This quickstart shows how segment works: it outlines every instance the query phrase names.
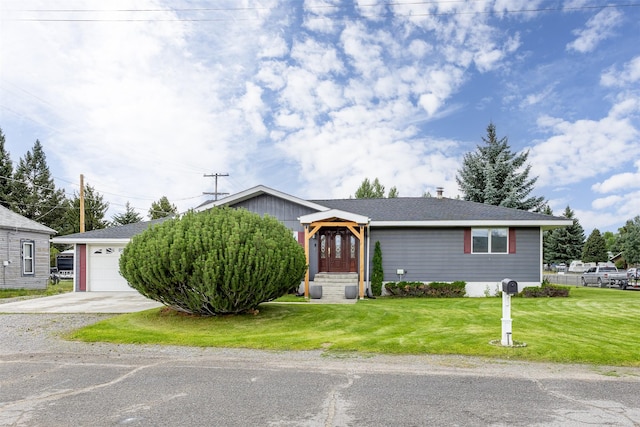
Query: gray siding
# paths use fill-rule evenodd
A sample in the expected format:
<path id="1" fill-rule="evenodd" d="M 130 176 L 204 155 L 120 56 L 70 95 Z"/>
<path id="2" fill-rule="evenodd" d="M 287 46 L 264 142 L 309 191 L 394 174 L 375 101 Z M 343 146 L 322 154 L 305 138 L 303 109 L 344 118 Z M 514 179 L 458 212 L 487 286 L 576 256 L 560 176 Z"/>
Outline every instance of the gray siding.
<path id="1" fill-rule="evenodd" d="M 4 229 L 0 231 L 0 254 L 2 273 L 0 284 L 0 288 L 6 289 L 11 288 L 42 289 L 46 288 L 48 282 L 50 271 L 50 260 L 49 256 L 50 252 L 49 235 L 40 233 L 30 232 L 12 231 Z M 22 242 L 25 240 L 34 241 L 35 257 L 35 274 L 31 275 L 23 275 L 22 254 Z M 9 262 L 5 265 L 5 261 Z"/>
<path id="2" fill-rule="evenodd" d="M 380 241 L 381 246 L 385 281 L 399 281 L 396 270 L 401 268 L 408 271 L 402 280 L 411 281 L 454 281 L 461 280 L 469 282 L 499 281 L 507 277 L 520 282 L 536 282 L 540 280 L 540 233 L 538 228 L 516 228 L 516 254 L 464 254 L 464 228 L 425 229 L 415 228 L 396 228 L 380 229 L 376 228 L 371 230 L 371 259 L 376 241 Z"/>
<path id="3" fill-rule="evenodd" d="M 298 219 L 301 216 L 316 212 L 316 210 L 279 198 L 265 194 L 231 205 L 235 208 L 244 208 L 248 210 L 262 215 L 267 214 L 276 218 L 293 231 L 305 231 Z"/>

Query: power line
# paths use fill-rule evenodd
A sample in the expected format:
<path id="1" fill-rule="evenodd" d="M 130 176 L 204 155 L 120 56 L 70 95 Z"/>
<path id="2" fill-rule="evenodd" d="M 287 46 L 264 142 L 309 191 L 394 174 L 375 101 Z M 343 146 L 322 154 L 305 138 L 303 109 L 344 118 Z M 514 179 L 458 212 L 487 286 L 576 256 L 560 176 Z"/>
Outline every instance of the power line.
<path id="1" fill-rule="evenodd" d="M 593 10 L 611 8 L 624 8 L 639 7 L 640 3 L 609 4 L 599 5 L 565 6 L 542 7 L 518 9 L 467 11 L 450 11 L 444 12 L 430 11 L 421 13 L 417 12 L 360 15 L 365 18 L 405 17 L 444 16 L 494 14 L 500 15 L 504 14 L 535 13 L 565 11 Z M 194 18 L 113 18 L 109 19 L 101 18 L 3 18 L 4 21 L 29 22 L 210 22 L 249 21 L 260 20 L 261 18 L 232 17 Z M 142 12 L 146 13 L 159 12 L 220 12 L 276 10 L 272 8 L 205 8 L 197 9 L 125 9 L 111 10 L 89 9 L 73 9 L 13 10 L 11 11 L 34 13 L 131 13 Z M 360 5 L 357 7 L 392 6 L 408 6 L 447 3 L 464 3 L 464 1 L 451 1 L 447 2 L 421 2 L 399 3 L 387 3 L 379 5 Z M 306 17 L 306 19 L 333 19 L 335 16 L 315 15 Z M 327 5 L 306 8 L 306 10 L 325 8 L 337 8 L 341 6 Z"/>
<path id="2" fill-rule="evenodd" d="M 215 179 L 215 191 L 213 192 L 203 192 L 203 194 L 208 195 L 214 195 L 216 201 L 218 200 L 218 196 L 221 195 L 227 195 L 230 193 L 222 192 L 218 192 L 218 177 L 227 177 L 229 176 L 228 172 L 227 174 L 222 174 L 216 173 L 214 174 L 204 174 L 204 177 L 214 177 Z"/>

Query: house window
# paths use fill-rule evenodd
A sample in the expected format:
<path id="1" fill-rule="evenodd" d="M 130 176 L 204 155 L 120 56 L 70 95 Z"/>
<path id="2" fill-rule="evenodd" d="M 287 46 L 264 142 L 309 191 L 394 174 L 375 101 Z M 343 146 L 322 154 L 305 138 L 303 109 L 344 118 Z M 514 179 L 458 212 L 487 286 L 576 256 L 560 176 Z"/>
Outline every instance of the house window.
<path id="1" fill-rule="evenodd" d="M 22 242 L 22 264 L 23 268 L 22 271 L 23 275 L 35 275 L 35 245 L 34 241 L 30 240 L 26 240 Z"/>
<path id="2" fill-rule="evenodd" d="M 509 233 L 507 228 L 494 228 L 490 229 L 480 228 L 475 228 L 471 230 L 472 242 L 472 253 L 508 253 L 508 239 Z"/>

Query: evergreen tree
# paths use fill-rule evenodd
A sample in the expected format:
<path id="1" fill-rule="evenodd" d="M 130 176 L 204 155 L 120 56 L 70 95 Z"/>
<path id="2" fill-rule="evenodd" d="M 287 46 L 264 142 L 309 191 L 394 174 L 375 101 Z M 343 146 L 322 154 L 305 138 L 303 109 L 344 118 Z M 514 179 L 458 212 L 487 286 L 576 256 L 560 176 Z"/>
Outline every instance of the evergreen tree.
<path id="1" fill-rule="evenodd" d="M 497 139 L 495 125 L 491 122 L 487 128 L 487 138 L 483 137 L 484 146 L 477 146 L 477 152 L 465 154 L 462 166 L 457 175 L 456 180 L 465 200 L 529 211 L 539 211 L 544 208 L 546 203 L 543 197 L 529 197 L 538 178 L 528 178 L 532 167 L 526 164 L 529 152 L 518 154 L 512 153 L 506 137 Z"/>
<path id="2" fill-rule="evenodd" d="M 147 297 L 158 301 L 175 310 L 204 316 L 249 313 L 256 314 L 259 304 L 276 299 L 298 288 L 307 268 L 304 250 L 291 236 L 291 231 L 278 220 L 267 215 L 263 217 L 243 209 L 223 208 L 218 207 L 202 212 L 188 212 L 182 217 L 170 219 L 135 236 L 126 247 L 119 261 L 120 271 L 131 286 Z"/>
<path id="3" fill-rule="evenodd" d="M 382 287 L 384 279 L 384 273 L 382 261 L 382 256 L 381 245 L 379 241 L 376 241 L 374 248 L 374 252 L 372 260 L 371 288 L 373 296 L 380 296 L 382 291 Z"/>
<path id="4" fill-rule="evenodd" d="M 58 231 L 62 230 L 64 222 L 66 202 L 64 191 L 56 189 L 54 181 L 51 176 L 41 142 L 37 139 L 32 150 L 28 151 L 24 157 L 20 159 L 14 175 L 13 192 L 11 207 L 13 211 Z"/>
<path id="5" fill-rule="evenodd" d="M 158 201 L 152 203 L 148 215 L 151 220 L 162 218 L 172 215 L 177 215 L 178 211 L 177 207 L 169 202 L 168 198 L 166 196 L 162 196 Z"/>
<path id="6" fill-rule="evenodd" d="M 109 227 L 109 222 L 104 219 L 109 206 L 109 202 L 104 202 L 103 197 L 91 186 L 85 183 L 84 193 L 85 231 L 89 231 Z M 70 234 L 80 232 L 80 198 L 78 192 L 74 192 L 73 199 L 67 203 L 69 207 L 66 213 L 65 220 L 65 227 L 62 234 Z"/>
<path id="7" fill-rule="evenodd" d="M 577 218 L 574 218 L 574 213 L 568 205 L 563 214 L 565 218 L 574 220 L 571 226 L 546 231 L 543 237 L 543 263 L 554 264 L 564 263 L 569 265 L 572 260 L 581 260 L 585 237 L 584 231 Z M 551 212 L 547 206 L 546 212 Z"/>
<path id="8" fill-rule="evenodd" d="M 606 247 L 606 243 L 605 240 L 598 229 L 594 229 L 587 239 L 584 246 L 582 256 L 582 262 L 605 262 L 609 259 L 608 254 Z"/>
<path id="9" fill-rule="evenodd" d="M 621 251 L 627 264 L 637 266 L 640 262 L 640 216 L 636 216 L 632 220 L 628 220 L 623 227 L 619 229 L 620 233 L 618 241 Z"/>
<path id="10" fill-rule="evenodd" d="M 358 189 L 356 190 L 355 197 L 357 199 L 385 198 L 385 186 L 381 184 L 378 178 L 375 178 L 372 184 L 368 178 L 365 178 Z M 395 186 L 389 190 L 388 197 L 391 198 L 397 198 L 400 194 Z"/>
<path id="11" fill-rule="evenodd" d="M 127 200 L 125 207 L 125 212 L 123 213 L 114 215 L 112 219 L 112 225 L 124 225 L 128 224 L 137 223 L 141 221 L 142 217 L 131 207 L 129 202 Z"/>
<path id="12" fill-rule="evenodd" d="M 13 165 L 10 158 L 10 154 L 5 149 L 5 137 L 0 127 L 0 204 L 7 208 L 11 208 L 13 187 Z"/>

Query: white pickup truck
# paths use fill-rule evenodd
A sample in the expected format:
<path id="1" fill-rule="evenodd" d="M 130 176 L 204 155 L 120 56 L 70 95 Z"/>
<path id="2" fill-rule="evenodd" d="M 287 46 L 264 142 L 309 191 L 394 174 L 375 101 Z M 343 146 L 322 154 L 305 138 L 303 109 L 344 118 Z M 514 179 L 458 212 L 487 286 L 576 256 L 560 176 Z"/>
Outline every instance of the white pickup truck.
<path id="1" fill-rule="evenodd" d="M 597 267 L 592 267 L 582 273 L 581 280 L 583 286 L 596 284 L 600 287 L 604 287 L 617 285 L 621 288 L 625 288 L 628 282 L 627 276 L 625 272 L 619 272 L 616 267 L 608 266 L 595 266 Z"/>

